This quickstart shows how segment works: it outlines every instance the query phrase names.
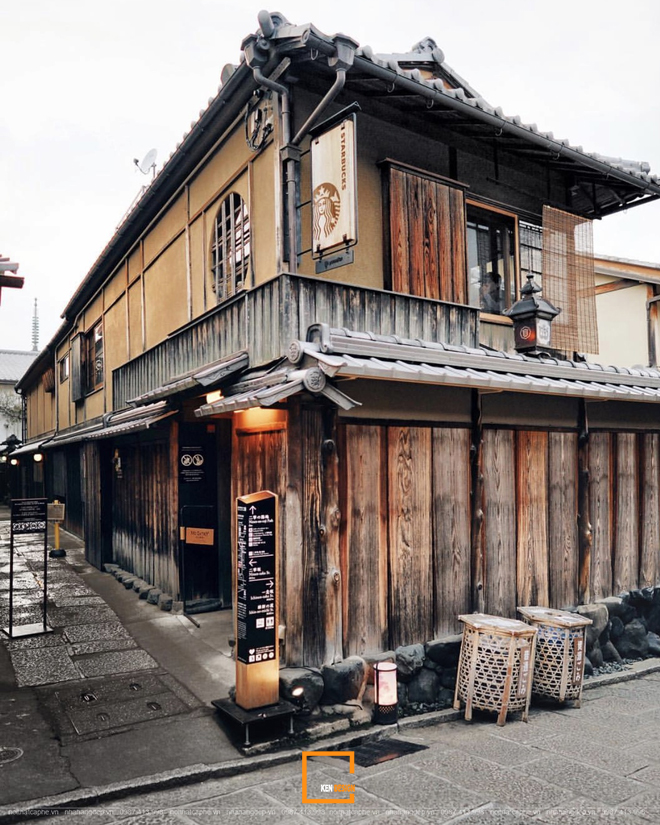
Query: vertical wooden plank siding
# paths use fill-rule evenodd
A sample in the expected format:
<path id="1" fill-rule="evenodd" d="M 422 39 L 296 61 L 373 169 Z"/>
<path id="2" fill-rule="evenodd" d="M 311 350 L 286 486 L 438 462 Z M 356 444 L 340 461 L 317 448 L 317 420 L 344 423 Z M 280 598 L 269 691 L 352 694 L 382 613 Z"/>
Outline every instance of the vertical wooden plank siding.
<path id="1" fill-rule="evenodd" d="M 393 426 L 388 428 L 389 555 L 390 578 L 389 613 L 390 644 L 394 647 L 430 639 L 433 629 L 433 590 L 431 524 L 431 432 L 429 428 L 404 427 Z"/>
<path id="2" fill-rule="evenodd" d="M 637 435 L 633 433 L 616 433 L 616 514 L 613 574 L 613 585 L 616 593 L 637 587 L 639 564 L 638 554 L 639 520 Z"/>
<path id="3" fill-rule="evenodd" d="M 340 504 L 343 526 L 341 533 L 341 564 L 343 588 L 343 631 L 344 655 L 361 655 L 386 649 L 388 641 L 387 634 L 387 458 L 385 450 L 385 428 L 380 426 L 345 425 L 341 427 L 341 455 L 342 475 Z"/>
<path id="4" fill-rule="evenodd" d="M 449 188 L 451 231 L 450 229 L 453 292 L 451 300 L 463 304 L 468 304 L 467 273 L 467 251 L 465 205 L 464 194 L 462 190 Z"/>
<path id="5" fill-rule="evenodd" d="M 577 435 L 573 433 L 550 433 L 548 439 L 548 541 L 550 580 L 550 607 L 561 608 L 575 606 L 578 602 L 577 595 L 578 573 L 577 510 Z"/>
<path id="6" fill-rule="evenodd" d="M 397 168 L 390 168 L 390 214 L 392 287 L 394 291 L 451 302 L 465 303 L 467 299 L 466 266 L 466 235 L 463 191 Z"/>
<path id="7" fill-rule="evenodd" d="M 84 504 L 84 525 L 85 555 L 87 560 L 97 568 L 101 568 L 102 560 L 101 502 L 100 463 L 98 442 L 88 441 L 82 446 L 83 478 Z"/>
<path id="8" fill-rule="evenodd" d="M 590 595 L 592 600 L 606 597 L 612 594 L 612 519 L 613 509 L 611 455 L 612 436 L 608 433 L 591 433 L 589 447 L 589 489 L 592 532 L 592 550 Z"/>
<path id="9" fill-rule="evenodd" d="M 288 665 L 300 665 L 303 659 L 303 538 L 302 533 L 303 491 L 303 453 L 300 398 L 295 396 L 288 401 L 286 455 L 285 524 L 281 532 L 284 542 L 283 550 L 284 560 L 284 586 L 280 587 L 281 621 L 285 624 L 286 630 L 285 658 Z"/>
<path id="10" fill-rule="evenodd" d="M 303 562 L 303 664 L 314 666 L 329 664 L 342 658 L 340 546 L 339 537 L 340 514 L 338 504 L 338 471 L 336 409 L 303 408 L 301 415 L 303 454 Z"/>
<path id="11" fill-rule="evenodd" d="M 180 590 L 178 548 L 178 453 L 173 451 L 170 439 L 146 444 L 118 444 L 122 463 L 122 478 L 113 477 L 112 506 L 112 534 L 113 558 L 117 564 L 177 598 Z"/>
<path id="12" fill-rule="evenodd" d="M 516 610 L 516 550 L 517 542 L 515 464 L 515 433 L 507 430 L 485 429 L 483 433 L 484 514 L 485 570 L 485 609 L 488 614 L 513 617 Z"/>
<path id="13" fill-rule="evenodd" d="M 436 184 L 427 180 L 422 181 L 423 203 L 422 218 L 423 222 L 424 286 L 422 294 L 430 298 L 438 299 L 440 295 L 440 280 L 438 276 L 440 269 L 439 255 L 440 247 L 438 233 L 437 195 Z"/>
<path id="14" fill-rule="evenodd" d="M 641 436 L 642 445 L 641 456 L 641 498 L 639 587 L 643 587 L 660 584 L 660 481 L 659 477 L 660 457 L 660 435 L 647 433 Z"/>
<path id="15" fill-rule="evenodd" d="M 469 612 L 471 604 L 470 547 L 470 431 L 466 429 L 436 428 L 432 433 L 433 526 L 435 597 L 434 626 L 434 637 L 459 631 L 459 624 L 457 614 Z"/>
<path id="16" fill-rule="evenodd" d="M 517 549 L 517 600 L 519 605 L 547 605 L 549 598 L 548 527 L 548 434 L 544 432 L 518 431 L 517 436 L 517 495 L 518 507 L 517 520 L 518 524 Z"/>
<path id="17" fill-rule="evenodd" d="M 408 235 L 406 181 L 406 174 L 393 168 L 390 173 L 390 222 L 391 244 L 392 290 L 397 292 L 410 293 L 409 239 Z"/>

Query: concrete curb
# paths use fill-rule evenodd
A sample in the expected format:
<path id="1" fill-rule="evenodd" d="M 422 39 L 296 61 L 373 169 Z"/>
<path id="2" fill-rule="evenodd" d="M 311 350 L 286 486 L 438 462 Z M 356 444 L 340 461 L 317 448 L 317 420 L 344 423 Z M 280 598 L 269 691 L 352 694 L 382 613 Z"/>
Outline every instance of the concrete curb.
<path id="1" fill-rule="evenodd" d="M 365 742 L 395 735 L 399 732 L 451 722 L 462 718 L 463 712 L 451 708 L 417 716 L 403 718 L 395 725 L 350 731 L 311 742 L 306 746 L 283 751 L 251 756 L 242 759 L 213 764 L 200 764 L 102 786 L 84 788 L 36 800 L 30 800 L 0 807 L 0 825 L 7 825 L 39 816 L 60 813 L 66 810 L 92 806 L 102 802 L 124 798 L 133 794 L 157 791 L 216 778 L 227 777 L 285 764 L 300 759 L 302 750 L 338 750 L 360 745 Z M 584 682 L 584 690 L 634 680 L 650 674 L 660 672 L 660 658 L 643 660 L 630 665 L 629 670 L 591 677 Z"/>

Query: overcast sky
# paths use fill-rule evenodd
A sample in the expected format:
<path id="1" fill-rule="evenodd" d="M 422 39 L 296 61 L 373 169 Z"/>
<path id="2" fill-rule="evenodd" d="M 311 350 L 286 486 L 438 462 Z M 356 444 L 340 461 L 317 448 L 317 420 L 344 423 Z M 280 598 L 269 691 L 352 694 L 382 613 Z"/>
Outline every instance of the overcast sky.
<path id="1" fill-rule="evenodd" d="M 109 0 L 104 4 L 83 0 L 0 0 L 1 67 L 0 72 L 0 252 L 18 263 L 26 280 L 24 290 L 3 290 L 0 312 L 0 348 L 30 349 L 33 300 L 38 297 L 42 348 L 61 324 L 60 313 L 112 235 L 145 179 L 132 162 L 156 147 L 159 168 L 217 90 L 223 64 L 239 62 L 241 39 L 257 29 L 258 3 L 217 0 Z M 606 0 L 463 0 L 459 3 L 418 0 L 334 0 L 327 4 L 285 0 L 276 7 L 293 23 L 312 22 L 325 33 L 343 32 L 378 52 L 406 51 L 425 35 L 433 37 L 445 53 L 446 61 L 492 104 L 592 152 L 650 162 L 652 172 L 660 175 L 660 57 L 656 36 L 660 30 L 660 4 L 655 0 L 629 0 L 624 5 Z M 595 223 L 595 252 L 660 263 L 660 201 Z"/>

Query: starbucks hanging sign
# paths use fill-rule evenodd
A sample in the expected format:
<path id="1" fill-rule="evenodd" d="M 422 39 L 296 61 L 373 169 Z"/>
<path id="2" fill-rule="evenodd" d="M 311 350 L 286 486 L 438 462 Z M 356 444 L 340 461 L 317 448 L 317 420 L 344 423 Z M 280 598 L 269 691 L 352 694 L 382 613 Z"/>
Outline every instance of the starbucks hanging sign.
<path id="1" fill-rule="evenodd" d="M 357 189 L 355 143 L 355 117 L 348 117 L 336 126 L 313 138 L 311 146 L 312 184 L 312 224 L 313 258 L 322 258 L 325 254 L 355 245 L 357 241 Z"/>

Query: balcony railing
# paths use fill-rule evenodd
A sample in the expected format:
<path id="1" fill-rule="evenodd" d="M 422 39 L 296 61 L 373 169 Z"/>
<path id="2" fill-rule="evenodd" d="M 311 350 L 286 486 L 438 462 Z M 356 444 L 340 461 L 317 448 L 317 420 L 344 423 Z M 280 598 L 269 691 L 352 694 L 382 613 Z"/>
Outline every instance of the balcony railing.
<path id="1" fill-rule="evenodd" d="M 336 327 L 474 347 L 478 345 L 479 326 L 478 309 L 414 296 L 288 274 L 283 274 L 232 299 L 173 334 L 162 342 L 113 371 L 113 407 L 118 410 L 126 405 L 127 400 L 154 389 L 171 379 L 241 350 L 248 350 L 251 367 L 267 364 L 285 355 L 292 340 L 303 339 L 310 325 L 321 322 Z"/>

